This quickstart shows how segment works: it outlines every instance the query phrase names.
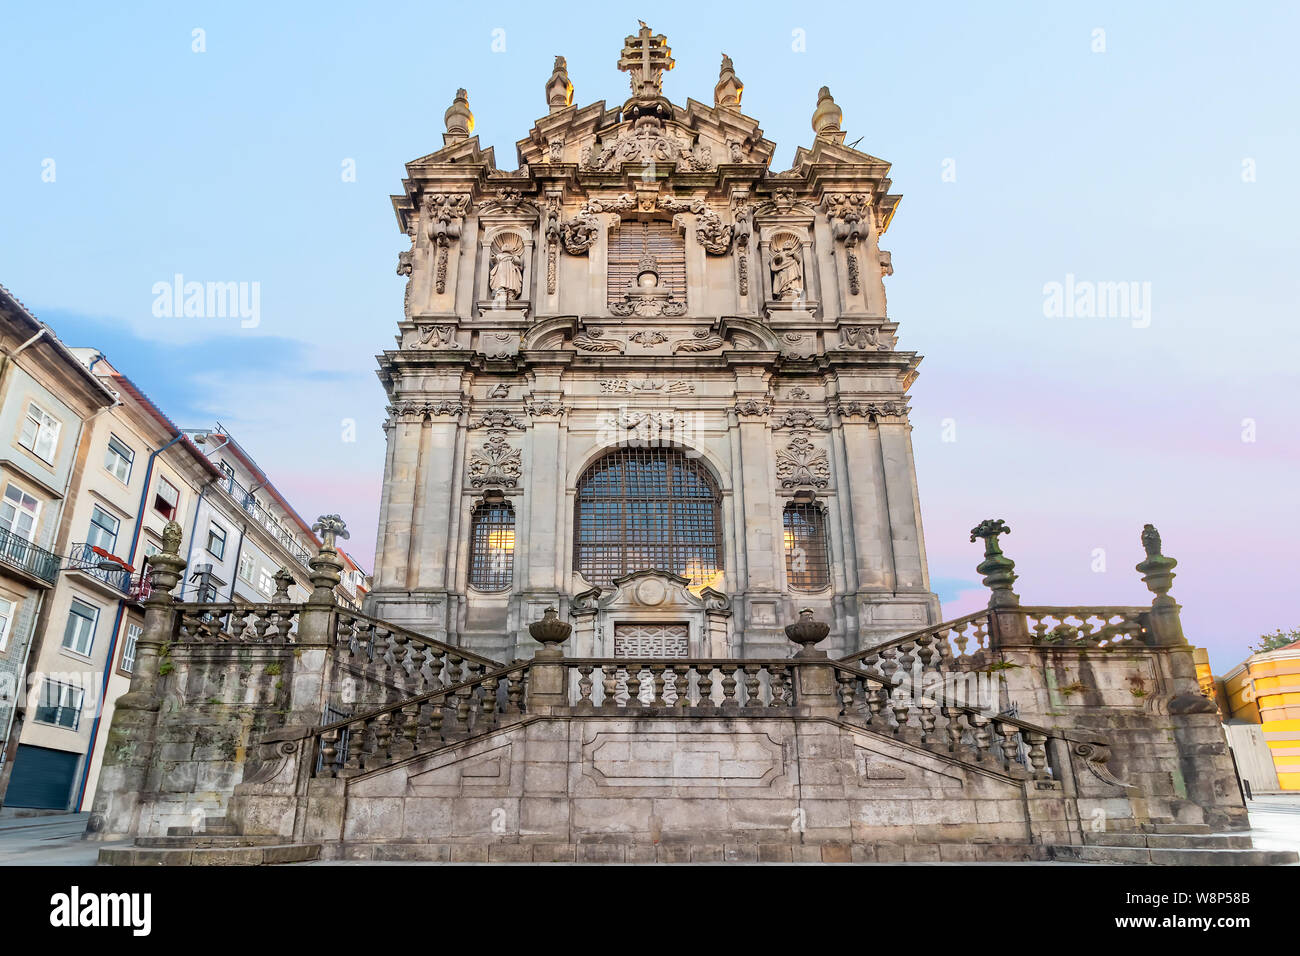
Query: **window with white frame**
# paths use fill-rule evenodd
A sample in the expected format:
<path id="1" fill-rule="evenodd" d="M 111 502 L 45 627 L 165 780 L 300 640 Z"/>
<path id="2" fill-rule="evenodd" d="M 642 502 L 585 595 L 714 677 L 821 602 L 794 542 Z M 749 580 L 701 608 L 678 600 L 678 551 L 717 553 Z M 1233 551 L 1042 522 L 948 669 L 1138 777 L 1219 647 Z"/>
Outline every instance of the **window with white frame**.
<path id="1" fill-rule="evenodd" d="M 250 553 L 244 553 L 240 558 L 238 572 L 241 579 L 250 584 L 253 584 L 256 570 L 256 559 L 254 555 Z"/>
<path id="2" fill-rule="evenodd" d="M 142 633 L 143 629 L 139 624 L 129 624 L 127 630 L 121 656 L 120 669 L 130 674 L 133 670 L 137 651 L 138 640 Z"/>
<path id="3" fill-rule="evenodd" d="M 7 649 L 9 637 L 17 607 L 16 603 L 0 596 L 0 653 Z"/>
<path id="4" fill-rule="evenodd" d="M 112 474 L 124 483 L 129 482 L 135 452 L 115 435 L 110 434 L 105 456 L 105 468 Z"/>
<path id="5" fill-rule="evenodd" d="M 91 520 L 87 538 L 87 544 L 101 548 L 111 554 L 114 553 L 120 523 L 118 519 L 100 506 L 96 505 L 92 507 Z"/>
<path id="6" fill-rule="evenodd" d="M 268 568 L 264 567 L 260 569 L 257 587 L 264 595 L 269 597 L 274 595 L 275 590 L 275 583 L 273 574 Z"/>
<path id="7" fill-rule="evenodd" d="M 72 684 L 45 679 L 42 683 L 40 700 L 35 710 L 34 719 L 38 722 L 55 725 L 74 730 L 78 729 L 84 698 L 84 690 Z"/>
<path id="8" fill-rule="evenodd" d="M 210 526 L 206 546 L 206 550 L 219 560 L 224 559 L 224 552 L 226 544 L 227 534 L 225 530 L 214 522 Z"/>
<path id="9" fill-rule="evenodd" d="M 53 463 L 62 424 L 34 402 L 30 402 L 21 429 L 19 443 L 46 462 Z"/>
<path id="10" fill-rule="evenodd" d="M 0 501 L 0 527 L 30 542 L 34 540 L 40 506 L 40 502 L 35 498 L 13 484 L 7 484 L 4 490 L 3 497 Z"/>
<path id="11" fill-rule="evenodd" d="M 90 656 L 99 609 L 78 599 L 72 599 L 62 644 L 64 648 L 82 656 Z"/>
<path id="12" fill-rule="evenodd" d="M 153 505 L 154 510 L 168 520 L 175 520 L 178 510 L 179 492 L 177 488 L 164 478 L 160 476 L 155 487 Z"/>

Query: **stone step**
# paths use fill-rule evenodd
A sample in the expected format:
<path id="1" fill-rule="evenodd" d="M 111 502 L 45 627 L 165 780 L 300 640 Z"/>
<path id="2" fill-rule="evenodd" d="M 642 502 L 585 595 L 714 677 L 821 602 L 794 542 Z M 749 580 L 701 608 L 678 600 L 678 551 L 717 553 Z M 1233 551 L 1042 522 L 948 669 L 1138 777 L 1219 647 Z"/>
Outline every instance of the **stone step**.
<path id="1" fill-rule="evenodd" d="M 98 864 L 110 866 L 179 866 L 264 865 L 310 862 L 320 859 L 321 844 L 281 844 L 259 846 L 191 847 L 150 847 L 138 845 L 124 848 L 104 848 L 99 851 Z"/>
<path id="2" fill-rule="evenodd" d="M 135 846 L 149 848 L 245 847 L 283 845 L 285 838 L 279 835 L 211 834 L 179 835 L 170 833 L 165 836 L 154 836 L 138 837 L 135 842 Z"/>
<path id="3" fill-rule="evenodd" d="M 225 817 L 213 817 L 205 820 L 201 827 L 179 826 L 168 826 L 167 835 L 172 836 L 230 835 L 237 834 L 237 827 Z"/>
<path id="4" fill-rule="evenodd" d="M 1145 847 L 1153 849 L 1250 849 L 1254 846 L 1248 833 L 1234 834 L 1193 832 L 1183 833 L 1147 833 L 1141 832 L 1119 833 L 1088 833 L 1083 834 L 1087 845 L 1119 847 Z"/>
<path id="5" fill-rule="evenodd" d="M 1077 846 L 1055 845 L 1048 848 L 1055 861 L 1115 864 L 1204 866 L 1239 865 L 1251 866 L 1296 864 L 1300 859 L 1296 852 L 1233 848 L 1212 849 L 1202 848 L 1167 848 L 1084 845 Z"/>

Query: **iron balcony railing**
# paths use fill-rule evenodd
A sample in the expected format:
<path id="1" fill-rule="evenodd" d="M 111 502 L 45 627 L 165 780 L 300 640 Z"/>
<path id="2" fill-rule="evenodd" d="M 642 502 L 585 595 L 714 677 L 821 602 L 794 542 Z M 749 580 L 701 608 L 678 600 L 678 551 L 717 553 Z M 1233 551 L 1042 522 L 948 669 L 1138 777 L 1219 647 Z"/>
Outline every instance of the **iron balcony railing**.
<path id="1" fill-rule="evenodd" d="M 310 553 L 297 543 L 271 515 L 257 502 L 255 496 L 232 478 L 228 476 L 217 484 L 248 514 L 254 518 L 285 550 L 288 554 L 304 568 L 309 568 Z"/>
<path id="2" fill-rule="evenodd" d="M 81 543 L 72 545 L 72 550 L 68 557 L 68 569 L 80 571 L 103 582 L 124 594 L 131 594 L 132 574 L 126 567 L 119 565 L 111 568 L 106 565 L 115 563 L 88 543 Z"/>
<path id="3" fill-rule="evenodd" d="M 0 561 L 49 583 L 54 583 L 62 562 L 60 556 L 44 549 L 7 529 L 0 528 Z"/>

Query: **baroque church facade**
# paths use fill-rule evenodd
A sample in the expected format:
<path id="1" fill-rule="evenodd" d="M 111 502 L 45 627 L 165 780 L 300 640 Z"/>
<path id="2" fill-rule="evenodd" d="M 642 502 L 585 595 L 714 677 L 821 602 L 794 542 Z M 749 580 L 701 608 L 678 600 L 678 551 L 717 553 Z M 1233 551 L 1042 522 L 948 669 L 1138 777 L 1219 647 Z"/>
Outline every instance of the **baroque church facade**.
<path id="1" fill-rule="evenodd" d="M 898 325 L 888 316 L 884 280 L 893 268 L 880 243 L 901 198 L 890 192 L 889 163 L 845 145 L 840 110 L 824 87 L 812 115 L 813 139 L 782 173 L 770 169 L 774 145 L 741 109 L 742 85 L 725 54 L 711 106 L 689 98 L 683 108 L 663 96 L 662 77 L 674 64 L 667 41 L 643 25 L 627 39 L 617 66 L 630 77 L 631 95 L 619 105 L 577 105 L 563 56 L 544 85 L 548 111 L 518 144 L 518 169 L 498 169 L 492 149 L 481 149 L 464 89 L 447 110 L 443 148 L 411 162 L 394 210 L 411 247 L 398 258 L 406 299 L 395 345 L 377 358 L 389 402 L 384 486 L 369 614 L 499 659 L 532 656 L 528 626 L 554 605 L 575 627 L 568 653 L 576 656 L 785 657 L 789 646 L 783 630 L 805 606 L 833 625 L 824 647 L 835 657 L 939 621 L 939 602 L 930 589 L 906 402 L 921 357 L 899 347 Z"/>

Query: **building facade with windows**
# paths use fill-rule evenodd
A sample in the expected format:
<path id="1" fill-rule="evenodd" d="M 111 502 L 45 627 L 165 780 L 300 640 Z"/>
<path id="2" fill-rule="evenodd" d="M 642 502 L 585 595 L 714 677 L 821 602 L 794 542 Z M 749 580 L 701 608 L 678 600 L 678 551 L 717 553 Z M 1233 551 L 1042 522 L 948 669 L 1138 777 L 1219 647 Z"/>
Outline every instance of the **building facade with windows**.
<path id="1" fill-rule="evenodd" d="M 939 601 L 930 590 L 906 402 L 921 357 L 903 348 L 884 295 L 892 260 L 880 245 L 900 198 L 890 191 L 889 163 L 846 145 L 839 108 L 824 88 L 813 111 L 813 145 L 797 149 L 791 169 L 771 170 L 774 145 L 740 108 L 742 87 L 725 56 L 712 105 L 690 99 L 681 107 L 663 96 L 662 74 L 673 65 L 665 39 L 644 29 L 629 39 L 620 68 L 631 74 L 632 96 L 620 104 L 577 105 L 562 57 L 545 86 L 549 110 L 518 144 L 519 168 L 498 168 L 493 151 L 479 147 L 465 90 L 450 105 L 442 149 L 408 163 L 402 193 L 393 199 L 399 226 L 412 244 L 397 262 L 407 290 L 395 345 L 379 357 L 379 374 L 390 400 L 384 485 L 370 613 L 501 659 L 532 654 L 527 629 L 552 604 L 573 623 L 576 655 L 784 656 L 784 628 L 806 606 L 834 626 L 825 648 L 843 654 L 938 621 Z"/>
<path id="2" fill-rule="evenodd" d="M 78 507 L 79 478 L 86 466 L 88 434 L 116 399 L 54 334 L 5 289 L 0 286 L 0 796 L 4 793 L 17 757 L 28 697 L 26 674 L 36 636 L 43 623 L 52 619 L 51 604 L 60 576 L 71 513 Z M 71 774 L 74 760 L 63 747 L 30 751 L 30 761 L 47 775 Z M 45 714 L 57 724 L 76 706 L 75 693 L 54 689 Z"/>

